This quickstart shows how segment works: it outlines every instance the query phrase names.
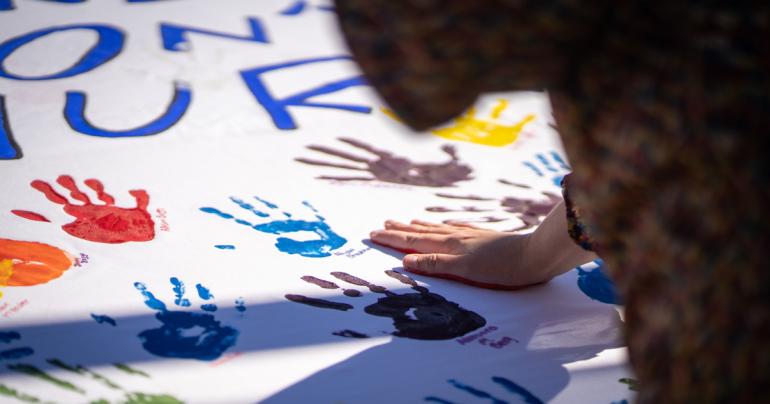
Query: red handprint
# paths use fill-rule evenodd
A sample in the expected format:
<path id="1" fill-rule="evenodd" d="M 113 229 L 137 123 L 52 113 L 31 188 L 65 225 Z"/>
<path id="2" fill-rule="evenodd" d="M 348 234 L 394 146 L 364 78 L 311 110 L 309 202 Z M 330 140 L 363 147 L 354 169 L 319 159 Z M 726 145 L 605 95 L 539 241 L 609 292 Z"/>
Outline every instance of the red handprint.
<path id="1" fill-rule="evenodd" d="M 132 190 L 128 191 L 136 201 L 136 208 L 125 208 L 114 206 L 114 197 L 104 192 L 104 185 L 97 179 L 88 179 L 84 181 L 87 186 L 96 192 L 97 196 L 104 204 L 97 205 L 92 203 L 87 195 L 79 190 L 72 177 L 67 175 L 62 175 L 57 178 L 57 183 L 68 190 L 72 198 L 82 203 L 81 205 L 72 204 L 69 200 L 55 191 L 49 183 L 39 180 L 32 181 L 31 186 L 44 194 L 49 201 L 63 205 L 63 211 L 77 219 L 73 222 L 63 225 L 62 229 L 70 235 L 89 241 L 105 243 L 120 243 L 132 241 L 142 242 L 152 240 L 154 236 L 154 223 L 147 209 L 149 201 L 149 196 L 145 190 Z"/>

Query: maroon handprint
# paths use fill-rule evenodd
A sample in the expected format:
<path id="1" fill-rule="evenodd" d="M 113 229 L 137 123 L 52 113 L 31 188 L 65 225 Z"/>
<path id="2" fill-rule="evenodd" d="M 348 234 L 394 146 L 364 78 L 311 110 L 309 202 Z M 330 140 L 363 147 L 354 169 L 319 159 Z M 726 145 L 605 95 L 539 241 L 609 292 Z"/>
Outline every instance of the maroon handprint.
<path id="1" fill-rule="evenodd" d="M 303 158 L 295 158 L 295 160 L 305 164 L 366 172 L 371 176 L 320 176 L 319 179 L 325 179 L 341 181 L 372 181 L 376 180 L 393 183 L 431 187 L 450 187 L 458 182 L 472 179 L 471 175 L 472 169 L 460 161 L 454 147 L 450 145 L 443 146 L 441 150 L 451 158 L 447 161 L 442 163 L 416 163 L 387 151 L 378 149 L 360 141 L 348 138 L 337 138 L 342 142 L 368 153 L 376 157 L 365 157 L 328 147 L 317 145 L 306 146 L 311 150 L 359 164 L 339 163 Z"/>
<path id="2" fill-rule="evenodd" d="M 105 192 L 103 184 L 97 179 L 88 179 L 83 182 L 96 193 L 97 197 L 105 204 L 93 204 L 85 193 L 80 191 L 71 176 L 62 175 L 57 178 L 57 183 L 69 191 L 72 198 L 82 203 L 78 205 L 72 204 L 67 198 L 56 192 L 49 183 L 39 180 L 32 181 L 31 186 L 45 195 L 48 200 L 57 204 L 63 205 L 63 211 L 77 219 L 73 222 L 63 225 L 62 229 L 70 235 L 89 241 L 105 243 L 122 243 L 131 241 L 142 242 L 154 239 L 154 223 L 147 209 L 149 201 L 149 196 L 145 190 L 133 190 L 129 191 L 136 201 L 136 208 L 124 208 L 115 206 L 114 198 Z"/>
<path id="3" fill-rule="evenodd" d="M 561 196 L 542 190 L 541 195 L 547 199 L 524 199 L 516 197 L 488 198 L 475 195 L 458 195 L 443 193 L 435 193 L 436 196 L 447 199 L 470 201 L 480 203 L 492 201 L 499 202 L 501 210 L 515 215 L 523 224 L 507 231 L 514 231 L 527 230 L 540 224 L 545 216 L 562 200 Z M 424 209 L 430 212 L 442 213 L 457 212 L 470 212 L 474 213 L 495 211 L 490 207 L 464 206 L 457 208 L 438 206 L 431 206 Z M 491 223 L 503 221 L 508 219 L 492 216 L 485 216 L 462 220 L 450 219 L 442 221 L 446 223 Z M 498 181 L 503 184 L 526 189 L 530 186 L 514 183 L 502 179 Z"/>

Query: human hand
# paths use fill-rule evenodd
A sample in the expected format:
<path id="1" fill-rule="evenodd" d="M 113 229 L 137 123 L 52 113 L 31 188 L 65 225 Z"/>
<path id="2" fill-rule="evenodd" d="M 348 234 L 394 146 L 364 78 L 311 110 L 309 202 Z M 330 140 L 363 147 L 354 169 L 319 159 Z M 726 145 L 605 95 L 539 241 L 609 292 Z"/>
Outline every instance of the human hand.
<path id="1" fill-rule="evenodd" d="M 447 224 L 437 224 L 413 219 L 410 225 L 390 220 L 385 222 L 385 229 L 373 232 L 369 235 L 373 242 L 409 253 L 403 259 L 404 268 L 413 273 L 453 280 L 479 287 L 492 289 L 513 290 L 530 285 L 544 282 L 550 279 L 548 275 L 529 270 L 526 260 L 525 250 L 529 235 L 522 235 L 483 229 L 465 223 Z"/>
<path id="2" fill-rule="evenodd" d="M 596 259 L 596 255 L 579 247 L 570 237 L 567 231 L 566 211 L 563 201 L 555 207 L 533 233 L 519 234 L 482 229 L 463 223 L 437 224 L 415 220 L 408 224 L 386 220 L 384 230 L 374 231 L 369 235 L 373 242 L 408 253 L 403 260 L 404 269 L 414 273 L 454 280 L 475 286 L 493 289 L 510 290 L 545 282 L 583 263 Z"/>

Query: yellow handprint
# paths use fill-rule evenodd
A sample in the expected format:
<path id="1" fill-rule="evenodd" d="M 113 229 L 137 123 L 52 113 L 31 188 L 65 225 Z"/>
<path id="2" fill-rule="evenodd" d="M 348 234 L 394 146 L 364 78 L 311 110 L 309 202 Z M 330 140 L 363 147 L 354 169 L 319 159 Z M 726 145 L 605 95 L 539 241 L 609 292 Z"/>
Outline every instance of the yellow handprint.
<path id="1" fill-rule="evenodd" d="M 527 124 L 535 120 L 535 115 L 529 114 L 520 121 L 512 125 L 507 125 L 492 121 L 498 119 L 508 106 L 509 102 L 504 99 L 498 99 L 496 104 L 490 114 L 490 120 L 485 120 L 476 118 L 475 113 L 475 108 L 470 108 L 465 114 L 460 117 L 455 119 L 453 123 L 447 126 L 430 131 L 435 135 L 446 139 L 463 141 L 490 146 L 499 147 L 513 143 L 518 137 L 520 133 Z M 382 111 L 392 118 L 398 120 L 398 118 L 389 110 L 383 108 Z"/>

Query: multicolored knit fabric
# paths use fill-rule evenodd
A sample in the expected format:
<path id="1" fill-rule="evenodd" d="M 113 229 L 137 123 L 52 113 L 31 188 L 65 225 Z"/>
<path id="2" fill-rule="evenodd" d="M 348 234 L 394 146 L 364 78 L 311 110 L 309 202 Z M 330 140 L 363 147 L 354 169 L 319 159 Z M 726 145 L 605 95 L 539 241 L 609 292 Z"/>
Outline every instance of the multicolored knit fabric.
<path id="1" fill-rule="evenodd" d="M 571 174 L 567 174 L 562 181 L 562 195 L 565 202 L 568 230 L 570 237 L 585 250 L 596 251 L 596 247 L 585 222 L 581 219 L 581 215 L 578 207 L 575 206 L 569 194 L 569 185 Z"/>
<path id="2" fill-rule="evenodd" d="M 770 2 L 601 2 L 513 0 L 481 1 L 416 0 L 407 2 L 375 0 L 336 0 L 341 26 L 356 59 L 372 84 L 404 122 L 419 130 L 443 122 L 470 106 L 479 93 L 492 90 L 547 89 L 553 103 L 554 116 L 574 170 L 567 185 L 571 205 L 592 237 L 587 240 L 585 231 L 573 231 L 583 245 L 595 248 L 606 262 L 626 304 L 626 335 L 632 365 L 639 383 L 639 402 L 753 402 L 770 400 L 770 268 L 767 251 L 770 247 L 770 158 L 766 157 L 770 124 Z"/>

